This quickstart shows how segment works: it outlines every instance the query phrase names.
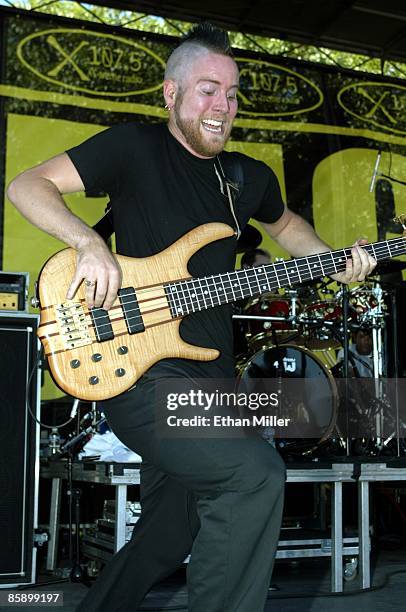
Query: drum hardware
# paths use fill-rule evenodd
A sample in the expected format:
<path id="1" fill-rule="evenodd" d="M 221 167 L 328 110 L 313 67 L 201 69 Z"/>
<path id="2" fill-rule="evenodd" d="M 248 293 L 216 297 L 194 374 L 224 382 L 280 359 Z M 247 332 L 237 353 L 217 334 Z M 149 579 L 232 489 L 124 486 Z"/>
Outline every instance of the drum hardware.
<path id="1" fill-rule="evenodd" d="M 396 441 L 396 435 L 398 428 L 398 421 L 396 410 L 391 410 L 394 405 L 392 398 L 386 397 L 383 400 L 375 397 L 375 392 L 373 386 L 369 386 L 361 385 L 361 387 L 356 386 L 350 400 L 349 431 L 351 454 L 366 456 L 392 455 L 399 453 L 400 439 Z M 375 425 L 382 414 L 385 414 L 385 432 L 381 431 L 379 436 L 375 435 L 380 432 L 378 432 Z M 363 379 L 365 383 L 369 379 Z M 404 427 L 404 423 L 400 424 Z"/>
<path id="2" fill-rule="evenodd" d="M 297 318 L 295 317 L 290 317 L 279 316 L 257 315 L 233 315 L 233 319 L 249 320 L 268 321 L 293 322 L 292 321 Z"/>
<path id="3" fill-rule="evenodd" d="M 325 287 L 322 287 L 318 290 L 321 294 L 330 296 L 334 296 L 336 295 L 334 290 L 332 289 L 328 289 L 327 286 L 323 286 Z"/>
<path id="4" fill-rule="evenodd" d="M 245 314 L 233 315 L 233 319 L 236 319 L 247 322 L 246 338 L 249 352 L 252 353 L 264 346 L 273 344 L 278 345 L 295 339 L 299 340 L 301 336 L 301 331 L 298 324 L 298 305 L 295 298 L 288 298 L 272 294 L 268 294 L 250 301 L 244 309 Z"/>
<path id="5" fill-rule="evenodd" d="M 316 351 L 330 349 L 338 349 L 342 343 L 335 338 L 334 330 L 342 328 L 343 313 L 342 302 L 341 304 L 342 291 L 340 290 L 335 294 L 334 299 L 322 300 L 316 302 L 306 307 L 301 315 L 300 320 L 304 327 L 305 346 Z M 366 301 L 366 296 L 361 307 L 359 293 L 349 298 L 347 321 L 349 330 L 353 331 L 359 327 L 361 312 L 366 319 L 370 305 Z M 355 288 L 358 292 L 360 288 Z"/>
<path id="6" fill-rule="evenodd" d="M 400 357 L 398 348 L 399 344 L 397 290 L 404 283 L 401 272 L 406 268 L 406 261 L 396 260 L 395 261 L 381 262 L 376 266 L 372 278 L 376 281 L 378 286 L 383 288 L 383 293 L 389 296 L 388 301 L 390 304 L 390 317 L 391 323 L 390 327 L 391 346 L 393 351 L 391 369 L 389 374 L 392 379 L 395 386 L 393 401 L 395 416 L 394 430 L 384 443 L 387 450 L 392 449 L 397 456 L 406 455 L 406 441 L 402 436 L 402 430 L 406 429 L 406 425 L 402 420 L 400 412 L 400 408 L 399 385 L 398 381 L 402 374 L 399 368 L 399 361 Z M 404 229 L 405 225 L 405 219 L 403 214 L 400 218 L 395 218 L 394 221 L 399 223 Z M 376 319 L 379 317 L 379 313 L 375 313 Z M 389 358 L 387 359 L 386 366 L 387 371 Z M 383 305 L 383 309 L 385 306 L 384 301 L 380 300 Z M 379 365 L 379 355 L 377 359 Z"/>
<path id="7" fill-rule="evenodd" d="M 48 445 L 48 451 L 50 456 L 54 456 L 60 452 L 61 440 L 61 439 L 58 428 L 52 428 L 50 434 L 49 432 Z"/>
<path id="8" fill-rule="evenodd" d="M 324 293 L 333 299 L 320 299 L 310 304 L 303 303 L 300 291 L 288 291 L 280 295 L 268 295 L 266 304 L 261 305 L 255 313 L 245 308 L 244 313 L 235 317 L 253 323 L 262 323 L 261 333 L 251 334 L 259 328 L 252 328 L 248 338 L 250 346 L 248 352 L 242 355 L 237 366 L 241 377 L 251 362 L 260 359 L 260 355 L 274 349 L 286 349 L 289 345 L 297 351 L 309 351 L 316 359 L 318 354 L 325 366 L 343 378 L 343 371 L 338 368 L 334 371 L 335 355 L 333 350 L 348 342 L 350 333 L 359 330 L 370 330 L 373 337 L 373 355 L 376 405 L 378 409 L 373 413 L 377 430 L 380 434 L 376 439 L 365 442 L 344 439 L 336 422 L 329 440 L 330 450 L 336 454 L 354 452 L 355 447 L 366 448 L 369 454 L 389 452 L 389 447 L 393 448 L 393 435 L 383 438 L 384 395 L 381 380 L 385 372 L 384 335 L 388 313 L 385 299 L 389 292 L 382 287 L 382 283 L 376 280 L 351 289 L 342 287 L 338 292 L 334 292 L 326 286 L 318 287 L 319 295 Z M 276 440 L 275 445 L 285 454 L 299 453 L 303 458 L 310 455 L 314 457 L 322 452 L 329 452 L 326 437 L 322 435 L 311 443 L 298 437 L 293 440 Z M 270 315 L 268 308 L 270 298 L 277 302 L 282 302 L 283 315 L 274 312 Z M 397 432 L 398 454 L 400 451 L 398 430 Z M 346 315 L 344 313 L 346 294 L 347 298 Z M 343 404 L 343 417 L 346 409 Z M 270 325 L 265 327 L 264 322 Z"/>
<path id="9" fill-rule="evenodd" d="M 316 351 L 322 351 L 334 348 L 338 348 L 337 342 L 333 338 L 333 331 L 339 323 L 338 317 L 335 311 L 324 315 L 320 312 L 319 316 L 313 317 L 308 316 L 309 308 L 318 309 L 322 303 L 319 302 L 306 309 L 299 318 L 304 330 L 304 345 L 311 350 Z"/>
<path id="10" fill-rule="evenodd" d="M 373 375 L 375 382 L 375 395 L 379 400 L 383 400 L 384 396 L 381 379 L 384 374 L 383 336 L 383 330 L 385 323 L 385 314 L 384 293 L 379 282 L 375 280 L 371 293 L 374 302 L 371 301 L 370 307 L 365 314 L 365 321 L 369 323 L 372 330 Z M 383 441 L 382 438 L 383 424 L 385 411 L 383 407 L 376 413 L 376 421 L 377 443 L 379 448 Z"/>
<path id="11" fill-rule="evenodd" d="M 344 404 L 346 411 L 345 415 L 346 419 L 346 451 L 347 457 L 350 453 L 350 440 L 348 432 L 349 432 L 348 412 L 349 400 L 348 388 L 349 364 L 349 335 L 348 324 L 349 302 L 349 293 L 348 286 L 344 284 L 341 285 L 342 305 L 342 334 L 343 340 L 342 344 L 344 353 L 343 357 L 343 373 L 345 382 L 344 389 Z"/>
<path id="12" fill-rule="evenodd" d="M 399 374 L 399 361 L 397 337 L 398 337 L 398 332 L 397 303 L 395 290 L 392 288 L 390 295 L 392 310 L 392 345 L 394 353 L 394 370 L 393 375 L 395 382 L 395 402 L 396 424 L 396 440 L 397 456 L 400 457 L 400 421 L 399 398 L 398 380 Z"/>
<path id="13" fill-rule="evenodd" d="M 383 379 L 385 373 L 383 332 L 386 325 L 386 318 L 388 314 L 384 298 L 387 294 L 378 281 L 373 281 L 372 286 L 369 282 L 350 291 L 344 284 L 336 296 L 341 299 L 343 316 L 342 321 L 342 328 L 335 333 L 341 333 L 341 341 L 344 351 L 344 358 L 339 372 L 344 379 L 342 407 L 347 420 L 346 427 L 347 434 L 349 425 L 348 420 L 350 403 L 355 400 L 349 398 L 348 391 L 349 362 L 353 361 L 349 348 L 349 332 L 358 330 L 370 330 L 372 337 L 373 384 L 374 390 L 367 401 L 369 406 L 361 412 L 358 420 L 361 426 L 364 418 L 364 431 L 371 430 L 371 424 L 374 420 L 376 438 L 351 438 L 347 436 L 347 452 L 358 454 L 364 449 L 365 454 L 379 455 L 386 446 L 383 436 L 385 414 L 388 415 Z M 351 310 L 356 312 L 356 324 L 351 322 L 352 316 L 344 316 Z M 357 365 L 354 361 L 353 368 Z"/>
<path id="14" fill-rule="evenodd" d="M 248 346 L 248 352 L 254 352 L 266 345 L 276 345 L 292 341 L 299 343 L 299 339 L 301 335 L 301 330 L 298 324 L 298 315 L 302 309 L 302 305 L 298 299 L 296 290 L 289 290 L 279 294 L 267 293 L 249 300 L 243 310 L 243 315 L 247 321 L 246 338 Z"/>
<path id="15" fill-rule="evenodd" d="M 285 344 L 291 342 L 316 351 L 324 351 L 339 348 L 339 344 L 334 337 L 333 328 L 341 324 L 342 316 L 342 310 L 337 298 L 321 300 L 318 292 L 316 300 L 314 295 L 311 303 L 306 305 L 302 301 L 303 289 L 299 286 L 299 290 L 288 289 L 282 294 L 266 294 L 260 297 L 250 300 L 244 309 L 244 314 L 234 318 L 246 319 L 248 323 L 246 335 L 249 352 L 254 352 L 265 346 Z M 316 291 L 331 295 L 335 293 L 328 286 L 331 281 L 322 284 Z M 351 306 L 351 322 L 355 322 L 357 318 L 357 310 Z M 314 282 L 311 287 L 316 287 Z"/>

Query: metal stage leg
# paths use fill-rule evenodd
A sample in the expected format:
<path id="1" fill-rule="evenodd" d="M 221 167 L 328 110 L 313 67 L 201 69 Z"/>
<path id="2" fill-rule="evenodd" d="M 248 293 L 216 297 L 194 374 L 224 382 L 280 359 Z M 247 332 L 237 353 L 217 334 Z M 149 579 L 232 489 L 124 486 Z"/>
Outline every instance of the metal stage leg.
<path id="1" fill-rule="evenodd" d="M 359 563 L 361 582 L 361 588 L 368 588 L 371 586 L 370 567 L 370 552 L 369 529 L 369 481 L 359 481 L 358 486 L 358 523 L 359 545 Z"/>
<path id="2" fill-rule="evenodd" d="M 52 478 L 52 485 L 51 498 L 49 522 L 49 537 L 46 562 L 46 569 L 53 572 L 56 568 L 59 533 L 59 522 L 61 498 L 62 478 Z"/>
<path id="3" fill-rule="evenodd" d="M 331 544 L 331 588 L 333 592 L 343 592 L 343 539 L 342 516 L 342 482 L 336 480 L 334 484 L 332 496 L 331 510 L 332 514 L 331 521 L 332 525 Z"/>
<path id="4" fill-rule="evenodd" d="M 126 513 L 127 491 L 127 484 L 117 484 L 116 487 L 116 502 L 115 515 L 116 521 L 114 543 L 114 553 L 118 552 L 126 543 Z"/>

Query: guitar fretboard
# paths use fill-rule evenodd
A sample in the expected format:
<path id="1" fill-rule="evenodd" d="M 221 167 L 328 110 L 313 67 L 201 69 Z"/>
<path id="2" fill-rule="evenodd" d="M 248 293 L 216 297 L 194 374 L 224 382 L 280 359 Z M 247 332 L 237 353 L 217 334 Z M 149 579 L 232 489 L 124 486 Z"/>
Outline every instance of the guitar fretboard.
<path id="1" fill-rule="evenodd" d="M 265 292 L 274 292 L 279 288 L 291 286 L 310 280 L 344 271 L 346 266 L 346 262 L 351 256 L 351 248 L 346 248 L 256 267 L 203 277 L 169 283 L 164 286 L 173 318 L 180 317 L 191 313 L 259 295 Z M 406 250 L 406 240 L 402 237 L 368 244 L 362 247 L 378 261 L 404 254 Z"/>

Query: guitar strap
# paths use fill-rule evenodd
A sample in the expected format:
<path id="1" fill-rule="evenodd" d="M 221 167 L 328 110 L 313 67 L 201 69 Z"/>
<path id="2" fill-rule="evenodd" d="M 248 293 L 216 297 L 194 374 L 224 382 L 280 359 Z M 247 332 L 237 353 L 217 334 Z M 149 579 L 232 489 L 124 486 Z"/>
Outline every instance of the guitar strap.
<path id="1" fill-rule="evenodd" d="M 237 160 L 221 161 L 219 155 L 217 155 L 214 164 L 215 171 L 220 184 L 220 191 L 228 200 L 230 209 L 235 223 L 235 227 L 238 241 L 241 235 L 241 230 L 235 210 L 235 206 L 242 192 L 244 179 L 243 174 L 243 169 L 241 163 Z"/>
<path id="2" fill-rule="evenodd" d="M 214 163 L 214 168 L 220 184 L 220 191 L 228 200 L 230 208 L 236 226 L 237 240 L 240 236 L 241 232 L 238 220 L 235 211 L 235 206 L 242 192 L 244 181 L 242 164 L 237 160 L 220 161 L 220 157 L 216 156 Z M 102 237 L 106 244 L 114 232 L 114 222 L 112 204 L 108 202 L 104 214 L 92 228 Z"/>
<path id="3" fill-rule="evenodd" d="M 99 234 L 106 243 L 108 242 L 114 232 L 114 223 L 112 206 L 110 200 L 106 206 L 104 216 L 99 219 L 95 225 L 93 225 L 93 229 Z"/>

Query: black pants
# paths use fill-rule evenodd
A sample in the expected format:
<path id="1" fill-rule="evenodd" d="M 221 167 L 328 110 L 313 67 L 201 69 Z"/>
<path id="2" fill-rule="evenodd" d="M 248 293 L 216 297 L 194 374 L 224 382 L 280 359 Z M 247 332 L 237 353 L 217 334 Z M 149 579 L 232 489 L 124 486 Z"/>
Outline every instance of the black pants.
<path id="1" fill-rule="evenodd" d="M 112 429 L 125 445 L 139 453 L 144 458 L 141 473 L 141 517 L 135 526 L 132 539 L 116 554 L 103 571 L 79 607 L 77 611 L 98 612 L 135 612 L 151 587 L 177 569 L 190 552 L 191 557 L 188 567 L 188 612 L 263 612 L 270 581 L 281 522 L 285 476 L 285 466 L 276 450 L 260 437 L 163 439 L 155 433 L 154 382 L 147 381 L 137 385 L 136 389 L 110 402 L 105 411 Z M 161 414 L 163 419 L 166 409 L 163 405 Z"/>

